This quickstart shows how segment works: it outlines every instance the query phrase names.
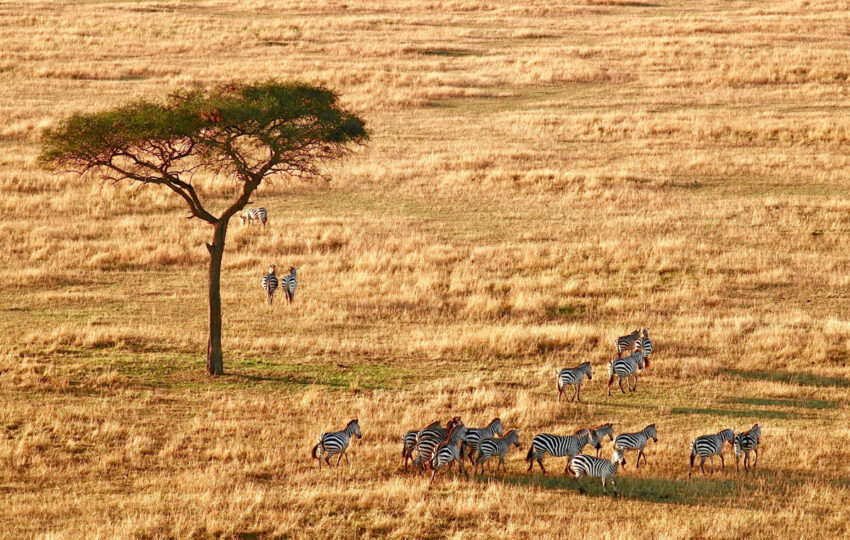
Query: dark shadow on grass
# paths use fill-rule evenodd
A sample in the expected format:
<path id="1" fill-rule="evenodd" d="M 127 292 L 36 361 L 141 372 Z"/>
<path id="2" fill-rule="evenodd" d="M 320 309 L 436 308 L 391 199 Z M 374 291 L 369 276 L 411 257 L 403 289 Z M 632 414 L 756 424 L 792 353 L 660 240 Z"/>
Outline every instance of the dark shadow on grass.
<path id="1" fill-rule="evenodd" d="M 704 408 L 686 408 L 681 407 L 673 408 L 671 412 L 674 414 L 697 414 L 723 416 L 727 416 L 739 418 L 750 418 L 754 417 L 765 418 L 777 418 L 781 419 L 796 418 L 803 418 L 807 416 L 800 414 L 781 411 L 767 410 L 728 410 Z"/>
<path id="2" fill-rule="evenodd" d="M 829 400 L 803 399 L 788 399 L 756 398 L 735 398 L 727 400 L 728 403 L 736 403 L 748 405 L 771 406 L 796 407 L 810 409 L 830 409 L 838 407 L 838 402 Z"/>
<path id="3" fill-rule="evenodd" d="M 723 369 L 718 373 L 746 379 L 762 380 L 807 386 L 826 387 L 850 387 L 850 380 L 839 377 L 825 377 L 807 373 L 791 373 L 760 371 L 750 371 Z"/>

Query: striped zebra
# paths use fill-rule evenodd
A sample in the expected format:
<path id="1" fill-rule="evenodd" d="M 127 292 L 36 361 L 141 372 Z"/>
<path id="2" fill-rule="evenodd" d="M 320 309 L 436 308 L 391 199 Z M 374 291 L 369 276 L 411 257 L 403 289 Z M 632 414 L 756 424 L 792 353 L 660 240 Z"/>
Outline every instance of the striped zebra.
<path id="1" fill-rule="evenodd" d="M 455 425 L 449 433 L 446 441 L 438 445 L 433 451 L 431 458 L 429 462 L 433 470 L 430 482 L 433 483 L 436 475 L 448 465 L 451 467 L 454 462 L 458 462 L 461 472 L 468 477 L 468 475 L 463 466 L 463 460 L 459 445 L 466 433 L 467 429 L 464 425 Z"/>
<path id="2" fill-rule="evenodd" d="M 267 212 L 265 208 L 261 207 L 254 208 L 250 208 L 245 210 L 240 216 L 241 226 L 246 224 L 250 225 L 255 222 L 261 223 L 265 227 L 267 220 Z"/>
<path id="3" fill-rule="evenodd" d="M 649 368 L 650 363 L 649 362 L 650 358 L 649 358 L 654 349 L 654 347 L 649 335 L 649 329 L 644 327 L 642 337 L 636 341 L 636 348 L 637 348 L 643 351 L 644 355 L 645 368 Z"/>
<path id="4" fill-rule="evenodd" d="M 595 445 L 596 451 L 596 456 L 599 457 L 604 437 L 607 435 L 612 442 L 614 439 L 613 430 L 613 426 L 610 422 L 591 428 L 591 439 L 596 441 Z"/>
<path id="5" fill-rule="evenodd" d="M 585 375 L 588 380 L 592 380 L 591 370 L 591 366 L 590 362 L 585 362 L 573 368 L 565 368 L 557 371 L 557 377 L 558 401 L 560 401 L 562 394 L 568 385 L 574 386 L 574 396 L 568 400 L 572 403 L 575 398 L 581 403 L 580 394 L 580 388 Z"/>
<path id="6" fill-rule="evenodd" d="M 447 440 L 448 434 L 454 427 L 464 425 L 459 417 L 453 417 L 447 424 L 446 429 L 439 426 L 423 430 L 419 435 L 415 446 L 411 453 L 413 460 L 414 469 L 418 469 L 420 472 L 425 469 L 433 454 L 435 448 Z"/>
<path id="7" fill-rule="evenodd" d="M 756 424 L 749 430 L 738 434 L 734 440 L 734 450 L 736 458 L 736 471 L 739 471 L 740 454 L 744 452 L 744 467 L 745 471 L 749 470 L 750 454 L 752 451 L 755 455 L 752 467 L 756 469 L 758 457 L 758 447 L 760 440 L 761 426 Z"/>
<path id="8" fill-rule="evenodd" d="M 616 338 L 615 344 L 618 354 L 618 358 L 622 356 L 623 352 L 628 352 L 630 353 L 634 351 L 636 342 L 640 336 L 640 332 L 636 329 L 630 334 Z"/>
<path id="9" fill-rule="evenodd" d="M 548 434 L 538 434 L 533 438 L 531 446 L 525 459 L 529 462 L 527 472 L 531 472 L 535 459 L 544 474 L 547 474 L 542 462 L 543 457 L 548 453 L 555 457 L 562 457 L 567 456 L 570 458 L 564 471 L 570 470 L 570 462 L 572 458 L 580 453 L 586 445 L 591 444 L 595 447 L 600 443 L 593 438 L 593 433 L 589 428 L 584 428 L 577 431 L 573 435 L 563 436 Z"/>
<path id="10" fill-rule="evenodd" d="M 344 455 L 348 465 L 349 461 L 346 454 L 350 439 L 354 435 L 361 439 L 362 437 L 359 424 L 357 419 L 354 419 L 349 422 L 344 430 L 338 432 L 324 433 L 321 437 L 318 444 L 312 448 L 312 457 L 319 460 L 320 470 L 323 457 L 328 466 L 331 466 L 329 458 L 335 455 L 339 455 L 336 465 L 338 466 L 341 459 Z"/>
<path id="11" fill-rule="evenodd" d="M 656 444 L 658 441 L 657 432 L 655 424 L 650 424 L 640 431 L 635 433 L 623 433 L 617 436 L 614 442 L 614 448 L 624 452 L 627 450 L 638 450 L 636 462 L 639 469 L 641 456 L 646 464 L 646 457 L 644 451 L 649 439 L 652 439 Z M 625 462 L 623 466 L 625 469 Z"/>
<path id="12" fill-rule="evenodd" d="M 262 279 L 262 286 L 264 290 L 267 294 L 269 306 L 273 304 L 273 295 L 279 284 L 278 279 L 275 273 L 276 265 L 270 265 L 269 269 L 269 273 L 265 274 Z"/>
<path id="13" fill-rule="evenodd" d="M 713 474 L 713 458 L 716 454 L 720 456 L 722 467 L 725 471 L 725 463 L 722 452 L 724 443 L 728 442 L 730 445 L 734 445 L 734 432 L 730 429 L 725 429 L 716 434 L 706 435 L 698 437 L 694 440 L 691 446 L 689 477 L 690 478 L 693 470 L 695 459 L 698 454 L 701 459 L 700 464 L 700 470 L 705 474 L 704 467 L 704 463 L 707 458 L 710 459 L 711 471 Z"/>
<path id="14" fill-rule="evenodd" d="M 296 274 L 297 268 L 292 266 L 290 266 L 288 275 L 281 278 L 281 284 L 287 296 L 288 300 L 291 305 L 294 299 L 294 295 L 297 284 Z"/>
<path id="15" fill-rule="evenodd" d="M 413 459 L 413 450 L 415 447 L 420 432 L 440 426 L 440 421 L 436 421 L 421 430 L 413 430 L 409 431 L 402 436 L 403 444 L 402 456 L 404 460 L 404 468 L 407 469 L 408 461 Z"/>
<path id="16" fill-rule="evenodd" d="M 630 391 L 636 391 L 637 381 L 637 372 L 644 368 L 643 350 L 639 350 L 627 357 L 613 359 L 609 362 L 608 367 L 609 380 L 608 383 L 608 396 L 611 395 L 611 386 L 616 375 L 619 378 L 618 383 L 622 393 L 626 393 L 622 385 L 623 379 L 625 378 Z M 631 380 L 632 376 L 634 379 L 634 384 L 632 387 Z"/>
<path id="17" fill-rule="evenodd" d="M 471 464 L 475 465 L 475 456 L 478 451 L 479 442 L 484 439 L 492 437 L 497 434 L 500 436 L 504 434 L 500 418 L 496 417 L 485 428 L 469 428 L 463 440 L 463 449 L 465 453 L 468 448 L 468 454 Z"/>
<path id="18" fill-rule="evenodd" d="M 586 476 L 598 478 L 602 479 L 603 492 L 603 496 L 607 495 L 606 486 L 606 482 L 610 479 L 614 492 L 614 496 L 618 495 L 615 478 L 619 464 L 622 463 L 625 467 L 626 461 L 621 450 L 615 449 L 611 459 L 607 460 L 584 454 L 577 455 L 572 461 L 576 481 L 580 492 L 585 493 L 580 481 L 581 476 Z"/>
<path id="19" fill-rule="evenodd" d="M 484 467 L 486 462 L 491 456 L 499 456 L 499 462 L 497 465 L 497 472 L 500 466 L 505 466 L 504 458 L 511 445 L 513 445 L 519 448 L 519 431 L 513 428 L 501 438 L 487 438 L 482 440 L 479 444 L 479 454 L 477 461 L 476 467 L 481 466 L 481 474 L 484 474 Z"/>

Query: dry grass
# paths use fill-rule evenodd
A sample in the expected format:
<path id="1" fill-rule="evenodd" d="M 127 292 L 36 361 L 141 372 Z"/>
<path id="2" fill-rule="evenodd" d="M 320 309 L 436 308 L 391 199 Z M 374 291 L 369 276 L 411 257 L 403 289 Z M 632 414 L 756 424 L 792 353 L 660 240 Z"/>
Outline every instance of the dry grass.
<path id="1" fill-rule="evenodd" d="M 6 3 L 0 6 L 0 287 L 0 529 L 7 537 L 372 536 L 550 536 L 561 530 L 592 537 L 644 536 L 647 527 L 663 537 L 848 536 L 848 393 L 850 246 L 849 4 L 822 1 L 653 3 L 604 1 L 260 2 Z M 329 169 L 330 184 L 272 182 L 255 199 L 271 211 L 268 231 L 232 228 L 223 277 L 226 377 L 211 381 L 204 374 L 206 227 L 190 221 L 177 200 L 163 191 L 53 176 L 34 167 L 41 128 L 74 111 L 95 110 L 191 85 L 274 76 L 328 84 L 368 120 L 375 137 L 369 147 Z M 661 441 L 648 449 L 649 467 L 623 473 L 621 501 L 579 495 L 553 459 L 550 476 L 525 475 L 523 457 L 533 433 L 569 430 L 610 420 L 618 433 L 657 422 Z M 452 413 L 477 426 L 498 415 L 507 428 L 519 427 L 524 448 L 509 455 L 509 474 L 493 481 L 444 478 L 434 486 L 400 471 L 400 434 Z M 687 482 L 687 448 L 694 435 L 764 424 L 760 470 L 749 475 L 728 472 Z M 634 395 L 604 397 L 604 366 L 614 337 L 639 325 L 652 328 L 658 356 Z M 308 455 L 319 434 L 358 416 L 365 436 L 352 445 L 350 467 L 318 472 Z M 269 262 L 300 266 L 297 303 L 265 308 L 258 278 Z M 587 405 L 556 404 L 553 369 L 590 360 L 597 376 L 581 393 Z M 221 206 L 234 187 L 225 179 L 197 178 L 198 187 Z"/>

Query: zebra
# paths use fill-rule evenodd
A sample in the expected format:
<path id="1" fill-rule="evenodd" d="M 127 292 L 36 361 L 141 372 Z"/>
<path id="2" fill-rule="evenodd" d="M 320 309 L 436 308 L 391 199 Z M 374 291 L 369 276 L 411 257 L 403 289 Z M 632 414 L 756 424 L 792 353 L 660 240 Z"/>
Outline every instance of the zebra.
<path id="1" fill-rule="evenodd" d="M 352 435 L 362 438 L 359 424 L 357 419 L 354 419 L 349 422 L 344 430 L 337 432 L 325 433 L 321 436 L 318 444 L 313 447 L 312 452 L 312 457 L 319 460 L 319 466 L 321 470 L 321 461 L 323 457 L 328 466 L 331 466 L 329 458 L 335 455 L 339 455 L 336 465 L 338 466 L 341 459 L 344 455 L 348 465 L 349 461 L 346 452 Z"/>
<path id="2" fill-rule="evenodd" d="M 547 453 L 555 457 L 569 456 L 570 460 L 581 452 L 586 445 L 591 444 L 595 447 L 600 443 L 594 437 L 592 430 L 584 428 L 577 431 L 573 435 L 561 436 L 543 433 L 535 436 L 525 459 L 529 462 L 527 472 L 531 472 L 535 459 L 545 475 L 546 473 L 542 460 Z M 570 462 L 568 461 L 565 471 L 570 470 Z"/>
<path id="3" fill-rule="evenodd" d="M 266 291 L 269 305 L 272 305 L 273 301 L 273 296 L 274 292 L 278 286 L 278 279 L 275 273 L 276 265 L 273 264 L 269 266 L 269 273 L 265 274 L 262 279 L 262 288 Z"/>
<path id="4" fill-rule="evenodd" d="M 255 208 L 250 208 L 244 211 L 240 216 L 241 225 L 245 225 L 246 223 L 250 226 L 254 221 L 261 223 L 265 227 L 267 223 L 267 212 L 265 208 L 261 207 L 257 207 Z"/>
<path id="5" fill-rule="evenodd" d="M 463 466 L 463 461 L 459 445 L 468 430 L 464 425 L 455 425 L 448 434 L 447 440 L 434 448 L 431 458 L 429 462 L 433 470 L 430 482 L 432 484 L 436 476 L 446 465 L 451 465 L 457 460 L 461 471 L 466 477 L 469 477 Z"/>
<path id="6" fill-rule="evenodd" d="M 614 452 L 611 459 L 607 460 L 584 454 L 577 455 L 571 462 L 575 470 L 575 479 L 581 493 L 585 492 L 579 480 L 582 476 L 601 478 L 603 489 L 603 496 L 607 495 L 606 486 L 607 480 L 610 480 L 614 491 L 614 495 L 618 496 L 615 479 L 618 467 L 621 462 L 625 468 L 626 461 L 622 451 L 615 448 Z"/>
<path id="7" fill-rule="evenodd" d="M 459 417 L 453 417 L 447 424 L 445 429 L 438 426 L 434 427 L 430 427 L 420 432 L 415 445 L 411 453 L 413 457 L 413 466 L 421 471 L 427 466 L 426 464 L 431 458 L 436 447 L 447 440 L 448 434 L 454 427 L 464 425 Z"/>
<path id="8" fill-rule="evenodd" d="M 586 376 L 588 380 L 592 380 L 591 370 L 591 366 L 590 362 L 585 362 L 573 368 L 566 368 L 556 371 L 557 375 L 558 401 L 560 401 L 563 393 L 567 385 L 571 385 L 575 387 L 574 396 L 568 400 L 572 403 L 575 398 L 581 403 L 580 394 L 580 388 L 584 377 Z"/>
<path id="9" fill-rule="evenodd" d="M 402 456 L 404 460 L 404 468 L 407 469 L 408 461 L 413 459 L 413 452 L 420 432 L 440 426 L 440 421 L 436 421 L 421 430 L 413 430 L 409 431 L 402 436 L 403 444 Z"/>
<path id="10" fill-rule="evenodd" d="M 481 470 L 481 474 L 484 474 L 484 465 L 489 458 L 495 455 L 499 456 L 499 462 L 497 465 L 497 471 L 500 466 L 505 466 L 504 458 L 509 449 L 512 444 L 519 448 L 519 431 L 513 428 L 501 438 L 487 438 L 482 440 L 479 444 L 479 455 L 477 460 L 476 469 L 480 464 Z"/>
<path id="11" fill-rule="evenodd" d="M 644 354 L 645 368 L 649 368 L 649 358 L 654 349 L 654 347 L 649 335 L 649 329 L 644 327 L 642 336 L 636 342 L 636 347 L 642 350 Z"/>
<path id="12" fill-rule="evenodd" d="M 758 457 L 758 447 L 760 440 L 761 425 L 755 424 L 750 430 L 738 434 L 734 440 L 734 450 L 736 458 L 736 471 L 739 471 L 739 466 L 740 456 L 743 451 L 744 455 L 744 467 L 745 471 L 749 469 L 750 453 L 754 451 L 755 457 L 751 468 L 756 468 Z"/>
<path id="13" fill-rule="evenodd" d="M 296 274 L 297 268 L 292 266 L 290 266 L 288 275 L 281 278 L 281 284 L 287 296 L 287 298 L 290 304 L 294 301 L 294 295 L 297 284 Z"/>
<path id="14" fill-rule="evenodd" d="M 614 439 L 613 430 L 613 426 L 610 422 L 591 428 L 592 440 L 595 440 L 596 456 L 599 457 L 604 437 L 607 435 L 612 442 Z"/>
<path id="15" fill-rule="evenodd" d="M 638 450 L 636 465 L 639 469 L 641 456 L 647 463 L 644 451 L 650 437 L 656 444 L 658 441 L 657 432 L 655 424 L 650 424 L 640 431 L 635 433 L 623 433 L 617 436 L 614 442 L 614 448 L 622 451 L 629 450 Z M 625 469 L 625 462 L 623 465 Z"/>
<path id="16" fill-rule="evenodd" d="M 615 376 L 619 377 L 618 384 L 622 393 L 626 393 L 622 385 L 623 379 L 626 378 L 629 391 L 636 391 L 637 381 L 637 372 L 641 370 L 645 367 L 643 351 L 639 350 L 626 358 L 615 358 L 610 361 L 608 365 L 608 372 L 609 376 L 608 387 L 608 396 L 611 395 L 611 387 Z M 631 377 L 634 377 L 634 386 L 631 385 Z"/>
<path id="17" fill-rule="evenodd" d="M 696 456 L 699 455 L 701 459 L 700 464 L 700 469 L 705 475 L 704 466 L 705 459 L 710 458 L 711 470 L 713 474 L 713 459 L 714 455 L 719 455 L 722 463 L 722 467 L 725 471 L 725 463 L 722 452 L 724 443 L 727 442 L 731 445 L 734 445 L 734 433 L 732 429 L 725 429 L 716 434 L 704 435 L 696 438 L 691 445 L 689 476 L 690 479 Z"/>
<path id="18" fill-rule="evenodd" d="M 640 336 L 640 332 L 636 329 L 630 334 L 623 336 L 619 337 L 615 342 L 616 350 L 617 348 L 618 358 L 621 357 L 623 352 L 633 352 L 636 342 Z"/>
<path id="19" fill-rule="evenodd" d="M 463 450 L 469 449 L 468 456 L 470 460 L 471 464 L 475 465 L 475 454 L 479 449 L 478 447 L 481 440 L 492 437 L 496 434 L 503 435 L 503 430 L 500 418 L 496 417 L 485 428 L 469 428 L 463 440 Z"/>

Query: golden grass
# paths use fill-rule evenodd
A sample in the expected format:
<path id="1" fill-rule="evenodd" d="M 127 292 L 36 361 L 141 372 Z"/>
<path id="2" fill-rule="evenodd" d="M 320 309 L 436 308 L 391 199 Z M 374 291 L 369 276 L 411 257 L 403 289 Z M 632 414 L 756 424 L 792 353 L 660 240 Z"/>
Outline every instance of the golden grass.
<path id="1" fill-rule="evenodd" d="M 552 536 L 563 530 L 587 536 L 735 537 L 848 536 L 847 463 L 850 315 L 847 308 L 850 163 L 848 3 L 826 1 L 655 3 L 598 1 L 257 2 L 11 3 L 0 5 L 0 356 L 0 534 L 9 537 L 393 536 L 397 537 Z M 271 181 L 254 198 L 271 212 L 268 230 L 231 227 L 223 277 L 225 376 L 214 381 L 203 375 L 207 230 L 165 191 L 50 175 L 35 167 L 40 129 L 75 111 L 91 111 L 193 85 L 266 78 L 298 78 L 336 88 L 374 131 L 371 145 L 328 169 L 331 183 Z M 620 501 L 602 500 L 597 484 L 583 497 L 549 457 L 550 476 L 525 475 L 522 459 L 535 432 L 565 432 L 607 420 L 621 433 L 657 422 L 660 440 L 648 448 L 649 467 L 622 473 Z M 506 428 L 518 427 L 523 448 L 508 455 L 508 475 L 492 480 L 442 477 L 435 485 L 400 471 L 402 432 L 456 414 L 477 427 L 500 415 Z M 687 477 L 688 444 L 695 436 L 729 426 L 741 429 L 763 423 L 764 449 L 756 473 Z M 637 326 L 651 327 L 658 353 L 634 395 L 605 397 L 605 367 L 615 337 Z M 352 466 L 319 472 L 308 453 L 322 431 L 337 430 L 356 415 L 365 434 L 350 450 Z M 268 263 L 300 266 L 297 302 L 265 307 L 258 280 Z M 596 377 L 581 392 L 586 405 L 557 404 L 554 369 L 591 360 Z M 226 178 L 197 177 L 196 186 L 220 208 L 235 188 Z"/>

